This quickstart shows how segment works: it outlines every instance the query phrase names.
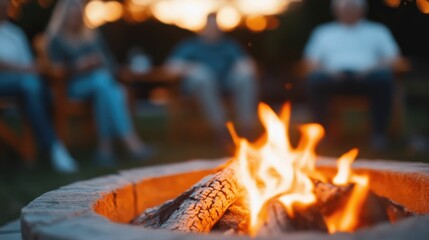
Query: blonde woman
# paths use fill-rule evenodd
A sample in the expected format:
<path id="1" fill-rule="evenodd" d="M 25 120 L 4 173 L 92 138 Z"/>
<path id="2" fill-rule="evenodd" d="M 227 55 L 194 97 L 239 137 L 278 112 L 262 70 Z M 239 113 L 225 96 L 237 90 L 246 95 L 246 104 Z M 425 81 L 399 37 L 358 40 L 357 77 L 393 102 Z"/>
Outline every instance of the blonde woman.
<path id="1" fill-rule="evenodd" d="M 52 60 L 56 63 L 61 64 L 69 70 L 72 76 L 68 83 L 68 93 L 71 99 L 86 100 L 91 100 L 94 108 L 99 137 L 98 152 L 96 160 L 102 165 L 110 165 L 114 164 L 112 156 L 112 143 L 113 137 L 119 137 L 134 156 L 140 158 L 146 158 L 152 155 L 150 149 L 144 145 L 133 129 L 126 101 L 126 95 L 124 89 L 116 82 L 112 73 L 115 71 L 115 67 L 114 62 L 105 46 L 104 42 L 97 31 L 87 28 L 84 22 L 82 2 L 79 0 L 59 0 L 54 10 L 52 18 L 48 26 L 47 32 L 49 39 L 49 54 Z"/>

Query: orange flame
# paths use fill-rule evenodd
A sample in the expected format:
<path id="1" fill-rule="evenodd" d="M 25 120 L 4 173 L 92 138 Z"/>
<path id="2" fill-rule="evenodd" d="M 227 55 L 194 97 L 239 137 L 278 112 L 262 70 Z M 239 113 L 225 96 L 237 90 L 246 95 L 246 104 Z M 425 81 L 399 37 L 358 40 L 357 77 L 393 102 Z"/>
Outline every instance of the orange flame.
<path id="1" fill-rule="evenodd" d="M 234 161 L 237 163 L 237 173 L 246 190 L 250 213 L 249 234 L 255 237 L 263 221 L 262 216 L 265 207 L 270 200 L 277 199 L 282 203 L 289 215 L 293 217 L 293 205 L 309 206 L 316 202 L 316 197 L 314 193 L 314 185 L 312 179 L 325 180 L 323 176 L 316 171 L 315 166 L 317 156 L 315 152 L 315 148 L 324 135 L 324 129 L 318 124 L 308 124 L 301 127 L 302 138 L 296 148 L 292 147 L 289 138 L 288 132 L 291 109 L 290 104 L 285 104 L 279 117 L 267 104 L 260 103 L 258 108 L 261 121 L 266 131 L 266 135 L 254 143 L 250 143 L 245 139 L 239 137 L 235 131 L 231 123 L 227 125 L 238 148 Z M 355 186 L 352 196 L 357 195 L 347 205 L 343 215 L 333 216 L 329 220 L 328 227 L 330 232 L 353 230 L 356 225 L 355 214 L 356 210 L 362 203 L 361 197 L 366 197 L 364 193 L 368 182 L 367 178 L 352 174 L 350 169 L 351 165 L 358 152 L 356 148 L 341 157 L 339 162 L 340 170 L 334 181 L 341 185 L 355 182 Z"/>
<path id="2" fill-rule="evenodd" d="M 337 175 L 333 178 L 333 183 L 340 186 L 344 186 L 350 183 L 351 173 L 351 166 L 354 160 L 357 156 L 358 154 L 358 150 L 356 149 L 352 149 L 352 150 L 340 157 L 337 164 L 338 170 Z"/>
<path id="3" fill-rule="evenodd" d="M 314 149 L 317 143 L 323 137 L 323 129 L 320 125 L 312 124 L 303 126 L 301 130 L 305 136 L 297 148 L 293 148 L 288 138 L 288 124 L 290 116 L 290 105 L 285 103 L 280 119 L 268 105 L 264 104 L 259 104 L 259 113 L 262 123 L 266 130 L 266 139 L 257 141 L 260 143 L 250 144 L 246 139 L 238 139 L 234 131 L 233 137 L 239 145 L 237 156 L 239 175 L 247 191 L 251 215 L 250 218 L 250 233 L 255 236 L 260 226 L 260 215 L 266 203 L 273 198 L 278 198 L 283 204 L 288 212 L 292 215 L 292 205 L 296 203 L 308 205 L 317 201 L 313 192 L 314 186 L 309 176 L 314 172 L 316 155 Z"/>
<path id="4" fill-rule="evenodd" d="M 351 171 L 351 166 L 358 153 L 358 149 L 353 149 L 339 158 L 338 163 L 337 161 L 338 171 L 333 181 L 336 185 L 344 186 L 353 182 L 354 187 L 352 192 L 348 201 L 343 209 L 338 209 L 331 215 L 325 218 L 329 232 L 332 233 L 339 231 L 344 232 L 352 232 L 358 227 L 359 221 L 359 216 L 363 205 L 367 197 L 369 189 L 368 188 L 369 180 L 367 176 L 355 174 Z"/>

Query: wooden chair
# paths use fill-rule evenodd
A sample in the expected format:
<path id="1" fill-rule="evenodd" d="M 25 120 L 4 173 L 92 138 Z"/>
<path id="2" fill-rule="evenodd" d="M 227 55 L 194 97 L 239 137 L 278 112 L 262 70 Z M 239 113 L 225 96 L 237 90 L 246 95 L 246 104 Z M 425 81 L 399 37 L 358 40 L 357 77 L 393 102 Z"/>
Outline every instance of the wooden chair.
<path id="1" fill-rule="evenodd" d="M 67 82 L 69 77 L 64 69 L 52 63 L 49 58 L 47 51 L 47 38 L 43 35 L 39 35 L 34 38 L 34 44 L 38 59 L 45 68 L 46 76 L 50 86 L 53 97 L 53 103 L 54 125 L 59 138 L 68 146 L 76 143 L 78 145 L 88 144 L 94 134 L 94 125 L 92 115 L 92 110 L 88 102 L 72 100 L 68 97 L 67 90 Z M 71 124 L 72 120 L 80 120 L 81 127 L 75 128 L 71 128 Z M 73 141 L 72 135 L 77 135 L 78 138 Z M 80 128 L 82 131 L 76 132 Z"/>
<path id="2" fill-rule="evenodd" d="M 345 113 L 351 110 L 358 112 L 368 112 L 370 103 L 366 96 L 354 95 L 341 95 L 337 96 L 333 96 L 330 101 L 330 105 L 329 109 L 332 120 L 328 130 L 331 136 L 336 139 L 347 134 L 347 130 L 346 121 L 344 121 Z M 403 133 L 405 108 L 404 101 L 404 92 L 403 81 L 404 75 L 410 71 L 411 67 L 409 61 L 404 58 L 399 58 L 395 63 L 393 69 L 395 73 L 395 90 L 392 107 L 391 125 L 388 132 L 393 136 L 398 136 Z M 294 71 L 295 75 L 303 79 L 309 73 L 309 66 L 304 63 L 304 61 L 299 63 L 295 66 Z M 360 126 L 357 132 L 362 133 L 360 137 L 367 137 L 370 128 L 367 120 L 365 123 Z"/>
<path id="3" fill-rule="evenodd" d="M 20 132 L 17 132 L 6 123 L 0 119 L 0 138 L 6 145 L 10 147 L 19 154 L 21 158 L 25 161 L 26 165 L 33 165 L 36 158 L 36 145 L 34 140 L 33 135 L 28 123 L 25 118 L 26 117 L 21 117 L 22 128 Z M 7 98 L 0 98 L 0 114 L 1 116 L 1 111 L 10 108 L 15 108 L 17 107 L 15 99 Z"/>

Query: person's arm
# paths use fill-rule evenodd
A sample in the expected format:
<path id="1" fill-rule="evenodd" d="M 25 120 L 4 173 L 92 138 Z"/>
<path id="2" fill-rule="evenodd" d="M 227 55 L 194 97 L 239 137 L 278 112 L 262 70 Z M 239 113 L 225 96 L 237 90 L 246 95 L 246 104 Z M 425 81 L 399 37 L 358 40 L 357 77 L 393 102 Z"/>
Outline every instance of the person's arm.
<path id="1" fill-rule="evenodd" d="M 175 48 L 165 64 L 166 70 L 173 74 L 177 75 L 185 75 L 190 72 L 197 67 L 198 64 L 195 63 L 191 61 L 190 60 L 193 51 L 193 47 L 190 41 L 188 40 L 180 44 Z"/>
<path id="2" fill-rule="evenodd" d="M 70 59 L 68 52 L 69 50 L 67 45 L 59 37 L 55 37 L 51 39 L 51 40 L 48 46 L 48 52 L 50 60 L 57 66 L 61 67 L 70 72 L 79 74 L 80 73 L 84 73 L 94 69 L 94 68 L 99 67 L 102 63 L 101 57 L 99 53 L 94 54 L 90 54 L 82 56 L 78 59 Z"/>
<path id="3" fill-rule="evenodd" d="M 50 37 L 47 47 L 47 51 L 48 57 L 52 64 L 57 67 L 71 72 L 70 65 L 67 60 L 67 55 L 65 52 L 65 47 L 61 40 L 57 37 L 52 37 L 51 39 Z"/>
<path id="4" fill-rule="evenodd" d="M 323 34 L 319 28 L 315 30 L 314 30 L 309 39 L 309 40 L 306 45 L 304 51 L 304 64 L 307 72 L 309 73 L 317 71 L 323 71 L 323 66 L 321 61 L 322 59 L 323 52 L 322 43 L 321 45 Z"/>
<path id="5" fill-rule="evenodd" d="M 377 35 L 378 39 L 377 38 L 379 44 L 378 48 L 379 52 L 380 60 L 377 66 L 375 66 L 376 68 L 389 69 L 393 69 L 396 63 L 400 57 L 400 49 L 391 33 L 387 28 L 387 27 L 380 25 L 379 28 L 378 32 L 379 34 Z"/>
<path id="6" fill-rule="evenodd" d="M 37 73 L 38 71 L 38 67 L 35 65 L 20 65 L 7 62 L 3 61 L 0 60 L 0 71 L 7 71 L 23 73 Z"/>
<path id="7" fill-rule="evenodd" d="M 305 76 L 316 72 L 325 74 L 329 76 L 334 79 L 343 79 L 344 75 L 342 72 L 334 71 L 328 69 L 324 66 L 323 61 L 325 54 L 330 54 L 325 52 L 324 43 L 324 37 L 330 33 L 326 31 L 326 26 L 322 26 L 315 29 L 311 35 L 307 44 L 304 50 L 303 68 L 305 72 Z"/>
<path id="8" fill-rule="evenodd" d="M 226 43 L 228 44 L 228 49 L 229 53 L 234 60 L 234 64 L 233 69 L 238 72 L 254 76 L 256 75 L 256 65 L 254 61 L 245 51 L 238 43 L 232 40 L 230 40 Z"/>
<path id="9" fill-rule="evenodd" d="M 21 73 L 38 73 L 40 68 L 33 60 L 33 57 L 27 37 L 21 29 L 13 24 L 8 24 L 8 30 L 11 34 L 15 36 L 16 38 L 15 44 L 16 48 L 19 48 L 19 51 L 15 51 L 14 55 L 19 53 L 22 64 L 17 64 L 7 61 L 7 59 L 3 60 L 0 60 L 0 71 L 7 71 Z"/>
<path id="10" fill-rule="evenodd" d="M 81 57 L 71 65 L 71 71 L 78 74 L 83 73 L 85 73 L 93 70 L 101 66 L 103 66 L 103 60 L 102 56 L 98 53 L 93 53 L 91 54 L 85 55 Z"/>
<path id="11" fill-rule="evenodd" d="M 363 72 L 359 73 L 358 78 L 364 78 L 369 74 L 375 71 L 384 70 L 394 70 L 395 66 L 400 60 L 400 51 L 398 46 L 394 38 L 388 29 L 384 25 L 379 25 L 376 32 L 373 37 L 375 37 L 377 42 L 377 53 L 379 57 L 379 61 L 373 66 Z"/>

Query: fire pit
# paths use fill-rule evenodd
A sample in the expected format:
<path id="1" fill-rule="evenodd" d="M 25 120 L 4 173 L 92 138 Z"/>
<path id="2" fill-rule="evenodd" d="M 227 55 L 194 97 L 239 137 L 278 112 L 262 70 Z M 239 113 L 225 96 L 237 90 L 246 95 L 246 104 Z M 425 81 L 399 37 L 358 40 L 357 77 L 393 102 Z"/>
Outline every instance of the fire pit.
<path id="1" fill-rule="evenodd" d="M 301 125 L 302 139 L 294 148 L 288 138 L 290 105 L 286 103 L 279 117 L 266 104 L 260 104 L 259 111 L 266 133 L 255 144 L 238 137 L 232 125 L 227 125 L 238 148 L 236 155 L 227 161 L 194 162 L 122 172 L 118 174 L 70 185 L 44 195 L 34 201 L 22 210 L 22 232 L 25 239 L 76 239 L 109 238 L 116 239 L 223 238 L 235 238 L 241 235 L 261 238 L 316 239 L 399 239 L 407 237 L 414 239 L 426 239 L 429 233 L 425 225 L 429 223 L 429 216 L 424 216 L 429 210 L 429 164 L 399 163 L 384 161 L 359 161 L 351 166 L 358 153 L 358 149 L 352 149 L 337 160 L 316 158 L 315 147 L 323 135 L 323 128 L 317 124 Z M 194 233 L 207 233 L 200 236 Z"/>
<path id="2" fill-rule="evenodd" d="M 214 168 L 226 161 L 218 160 L 216 161 L 193 161 L 177 164 L 138 169 L 121 172 L 117 174 L 75 183 L 45 194 L 36 199 L 23 209 L 21 218 L 22 234 L 24 239 L 195 239 L 235 239 L 239 237 L 212 234 L 206 235 L 181 233 L 164 230 L 153 230 L 127 225 L 131 220 L 147 208 L 153 207 L 177 196 L 206 175 L 212 173 Z M 421 163 L 404 163 L 379 160 L 375 161 L 359 160 L 353 165 L 356 172 L 368 174 L 370 178 L 370 188 L 377 194 L 388 198 L 405 206 L 412 211 L 424 214 L 429 213 L 429 165 Z M 429 234 L 429 216 L 420 216 L 404 220 L 393 225 L 387 224 L 382 224 L 372 228 L 358 231 L 354 233 L 340 233 L 331 235 L 312 233 L 289 234 L 286 239 L 426 239 Z M 331 159 L 320 159 L 318 163 L 318 168 L 329 174 L 336 171 L 335 161 Z"/>

